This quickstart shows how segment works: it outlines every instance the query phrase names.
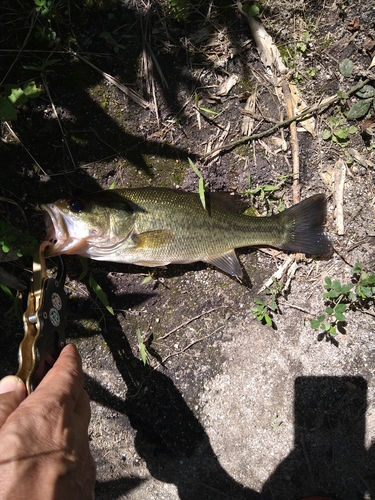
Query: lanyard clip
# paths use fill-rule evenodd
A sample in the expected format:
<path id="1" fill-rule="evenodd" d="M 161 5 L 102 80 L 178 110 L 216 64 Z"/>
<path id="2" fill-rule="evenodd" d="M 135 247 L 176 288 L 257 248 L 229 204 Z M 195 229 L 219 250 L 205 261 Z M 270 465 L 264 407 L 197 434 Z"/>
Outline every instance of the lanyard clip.
<path id="1" fill-rule="evenodd" d="M 35 251 L 33 263 L 33 276 L 30 289 L 27 308 L 23 316 L 24 330 L 24 337 L 20 344 L 18 353 L 19 367 L 16 375 L 24 381 L 28 394 L 33 391 L 56 361 L 65 343 L 66 297 L 64 288 L 66 273 L 61 256 L 56 258 L 57 272 L 55 277 L 47 277 L 46 265 L 44 253 L 50 242 L 43 242 Z"/>

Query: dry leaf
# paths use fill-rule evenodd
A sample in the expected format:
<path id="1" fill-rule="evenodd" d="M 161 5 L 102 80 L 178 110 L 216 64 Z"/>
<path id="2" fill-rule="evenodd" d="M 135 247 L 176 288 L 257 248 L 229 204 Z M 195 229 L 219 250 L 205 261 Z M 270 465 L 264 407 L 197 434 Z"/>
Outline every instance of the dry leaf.
<path id="1" fill-rule="evenodd" d="M 251 135 L 252 132 L 254 128 L 254 118 L 248 115 L 244 115 L 242 120 L 241 131 L 243 135 L 247 135 L 247 136 Z M 256 92 L 254 92 L 254 94 L 249 97 L 246 102 L 245 108 L 244 109 L 248 111 L 253 112 L 255 111 L 256 96 Z"/>
<path id="2" fill-rule="evenodd" d="M 334 191 L 335 209 L 336 223 L 337 231 L 339 235 L 344 235 L 344 214 L 343 209 L 344 187 L 347 167 L 345 162 L 341 158 L 336 163 L 334 169 Z"/>
<path id="3" fill-rule="evenodd" d="M 290 92 L 295 115 L 304 111 L 308 107 L 306 102 L 305 102 L 298 89 L 293 83 L 289 83 Z M 300 122 L 299 123 L 302 127 L 314 137 L 315 135 L 315 119 L 312 117 L 307 119 Z"/>
<path id="4" fill-rule="evenodd" d="M 221 96 L 226 96 L 232 88 L 237 82 L 239 78 L 238 75 L 233 74 L 222 83 L 221 84 L 218 88 L 216 95 Z"/>

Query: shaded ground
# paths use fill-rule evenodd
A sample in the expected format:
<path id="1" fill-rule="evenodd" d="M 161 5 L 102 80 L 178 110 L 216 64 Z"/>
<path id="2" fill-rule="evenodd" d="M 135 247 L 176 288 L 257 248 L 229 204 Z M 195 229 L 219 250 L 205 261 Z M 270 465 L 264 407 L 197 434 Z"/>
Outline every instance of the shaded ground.
<path id="1" fill-rule="evenodd" d="M 324 312 L 323 285 L 326 276 L 348 283 L 352 266 L 360 261 L 366 270 L 374 270 L 374 178 L 372 122 L 356 121 L 358 129 L 345 149 L 321 137 L 330 117 L 341 112 L 340 104 L 317 115 L 315 137 L 298 129 L 302 198 L 322 191 L 329 197 L 327 226 L 337 251 L 331 258 L 301 261 L 286 294 L 279 298 L 279 313 L 273 316 L 274 328 L 259 324 L 249 309 L 262 284 L 283 262 L 284 256 L 260 251 L 242 251 L 239 256 L 248 277 L 241 283 L 200 263 L 155 270 L 150 281 L 143 283 L 150 270 L 131 266 L 91 262 L 89 268 L 106 293 L 116 315 L 107 314 L 91 289 L 78 280 L 83 268 L 75 257 L 67 258 L 68 336 L 82 353 L 92 407 L 91 444 L 98 467 L 97 499 L 297 499 L 310 494 L 329 494 L 340 500 L 375 498 L 374 308 L 370 300 L 368 311 L 349 310 L 344 332 L 332 338 L 311 329 L 309 321 Z M 1 197 L 13 200 L 24 210 L 29 230 L 42 240 L 44 227 L 36 206 L 72 192 L 89 192 L 112 185 L 129 187 L 155 185 L 197 190 L 197 179 L 186 158 L 194 158 L 211 190 L 245 191 L 249 187 L 275 184 L 292 170 L 288 128 L 225 152 L 204 163 L 203 156 L 220 145 L 241 138 L 242 110 L 249 95 L 257 93 L 257 131 L 267 129 L 286 115 L 265 75 L 245 17 L 227 2 L 191 4 L 189 17 L 180 21 L 166 15 L 166 7 L 155 2 L 150 10 L 140 1 L 79 6 L 61 2 L 52 24 L 60 41 L 53 55 L 46 39 L 38 48 L 27 36 L 33 17 L 26 16 L 22 7 L 6 1 L 1 14 L 1 48 L 17 50 L 28 40 L 21 53 L 0 51 L 3 83 L 19 83 L 33 77 L 44 93 L 20 108 L 17 121 L 10 124 L 20 143 L 2 123 Z M 273 2 L 262 7 L 261 20 L 278 45 L 305 100 L 311 105 L 340 91 L 344 92 L 372 73 L 367 69 L 374 54 L 375 4 Z M 11 315 L 3 316 L 12 304 L 3 295 L 0 343 L 1 375 L 15 372 L 22 325 Z M 344 196 L 345 235 L 337 236 L 332 193 L 332 170 L 339 157 L 348 162 Z M 149 105 L 144 109 L 74 54 L 76 53 L 138 93 Z M 27 227 L 19 208 L 1 199 L 1 216 L 23 230 Z M 151 334 L 148 366 L 141 361 L 136 333 L 138 328 L 145 338 Z M 27 283 L 31 263 L 25 259 L 21 266 L 6 263 L 6 269 Z M 274 195 L 287 206 L 292 205 L 291 182 L 288 178 Z M 239 78 L 227 96 L 217 96 L 218 86 L 232 73 Z M 22 68 L 26 65 L 41 64 L 48 58 L 60 59 L 43 74 Z M 344 79 L 337 66 L 346 57 L 354 62 L 353 76 Z M 363 157 L 362 163 L 351 162 L 347 152 L 355 150 Z M 140 61 L 143 54 L 149 65 L 149 81 Z M 197 112 L 195 92 L 200 106 L 220 114 Z M 266 214 L 267 206 L 255 198 L 259 213 Z M 355 100 L 341 104 L 343 112 Z M 64 135 L 52 107 L 53 101 Z"/>

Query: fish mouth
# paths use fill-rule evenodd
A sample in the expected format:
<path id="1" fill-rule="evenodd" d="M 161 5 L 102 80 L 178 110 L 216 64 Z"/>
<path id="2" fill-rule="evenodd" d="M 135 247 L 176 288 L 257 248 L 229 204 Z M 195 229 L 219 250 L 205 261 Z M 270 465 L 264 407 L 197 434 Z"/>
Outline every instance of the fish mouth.
<path id="1" fill-rule="evenodd" d="M 81 248 L 85 245 L 86 241 L 81 238 L 79 239 L 69 236 L 69 232 L 67 227 L 65 218 L 61 214 L 54 204 L 45 204 L 40 206 L 42 208 L 46 232 L 45 241 L 47 241 L 51 244 L 46 248 L 46 256 L 51 257 L 62 254 L 70 254 L 77 253 L 77 250 Z"/>

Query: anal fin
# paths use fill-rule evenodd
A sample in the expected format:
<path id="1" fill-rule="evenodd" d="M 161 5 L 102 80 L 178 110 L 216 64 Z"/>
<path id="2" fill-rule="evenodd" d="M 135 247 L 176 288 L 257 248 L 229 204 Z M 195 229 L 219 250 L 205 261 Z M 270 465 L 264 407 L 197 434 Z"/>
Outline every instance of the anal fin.
<path id="1" fill-rule="evenodd" d="M 234 250 L 231 251 L 219 256 L 208 259 L 205 262 L 209 263 L 220 269 L 230 275 L 235 276 L 241 278 L 243 275 L 242 269 L 238 259 Z"/>

